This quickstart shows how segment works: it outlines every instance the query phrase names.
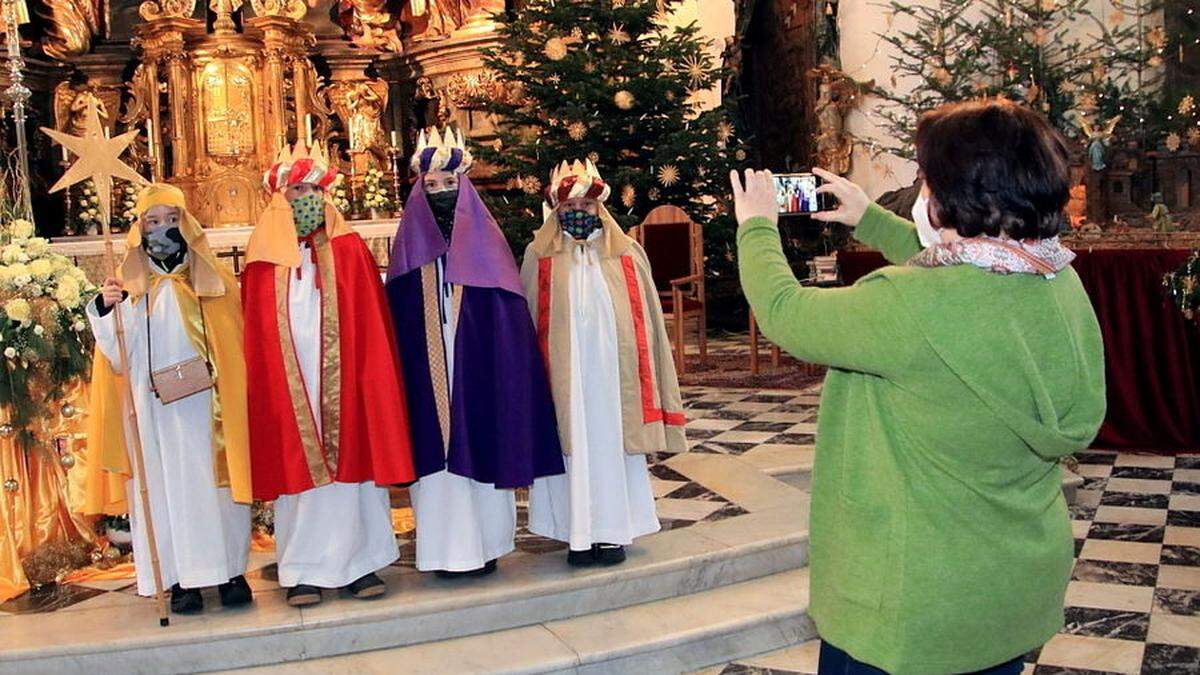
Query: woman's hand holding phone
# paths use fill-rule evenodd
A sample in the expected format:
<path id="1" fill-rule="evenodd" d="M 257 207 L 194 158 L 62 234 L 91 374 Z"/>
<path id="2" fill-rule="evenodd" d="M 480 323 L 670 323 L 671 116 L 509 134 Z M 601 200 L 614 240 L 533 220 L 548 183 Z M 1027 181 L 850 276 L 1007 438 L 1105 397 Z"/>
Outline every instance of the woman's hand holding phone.
<path id="1" fill-rule="evenodd" d="M 759 171 L 746 169 L 744 185 L 737 171 L 731 171 L 730 178 L 734 196 L 735 214 L 739 226 L 748 220 L 759 217 L 768 219 L 773 226 L 778 224 L 779 208 L 775 193 L 776 189 L 774 177 L 770 171 Z"/>
<path id="2" fill-rule="evenodd" d="M 817 188 L 817 193 L 834 195 L 838 202 L 837 208 L 829 211 L 819 211 L 811 214 L 812 219 L 828 222 L 836 222 L 844 224 L 850 227 L 855 227 L 861 220 L 872 201 L 861 187 L 845 178 L 823 169 L 814 167 L 812 172 L 824 179 L 824 183 Z"/>

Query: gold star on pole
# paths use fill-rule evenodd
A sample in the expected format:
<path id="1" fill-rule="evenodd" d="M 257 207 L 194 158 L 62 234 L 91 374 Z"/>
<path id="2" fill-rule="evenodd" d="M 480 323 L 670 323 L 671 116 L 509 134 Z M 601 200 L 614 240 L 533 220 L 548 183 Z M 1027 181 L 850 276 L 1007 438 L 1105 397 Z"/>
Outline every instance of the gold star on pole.
<path id="1" fill-rule="evenodd" d="M 96 104 L 92 100 L 85 113 L 83 135 L 76 136 L 43 127 L 42 131 L 77 156 L 76 160 L 49 191 L 53 193 L 89 179 L 91 179 L 97 192 L 102 221 L 106 226 L 110 218 L 112 183 L 114 177 L 124 179 L 138 185 L 144 185 L 149 182 L 119 158 L 140 132 L 135 129 L 112 138 L 106 137 Z"/>

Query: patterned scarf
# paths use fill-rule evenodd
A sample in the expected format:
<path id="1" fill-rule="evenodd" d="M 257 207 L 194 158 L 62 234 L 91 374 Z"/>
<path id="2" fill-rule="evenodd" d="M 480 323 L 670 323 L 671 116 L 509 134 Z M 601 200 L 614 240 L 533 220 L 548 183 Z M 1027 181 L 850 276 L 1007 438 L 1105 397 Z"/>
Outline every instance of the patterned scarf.
<path id="1" fill-rule="evenodd" d="M 1039 240 L 1020 241 L 981 236 L 932 246 L 915 255 L 906 264 L 910 266 L 925 267 L 939 267 L 969 264 L 991 272 L 1002 274 L 1037 274 L 1051 280 L 1074 260 L 1075 254 L 1064 246 L 1058 237 Z"/>

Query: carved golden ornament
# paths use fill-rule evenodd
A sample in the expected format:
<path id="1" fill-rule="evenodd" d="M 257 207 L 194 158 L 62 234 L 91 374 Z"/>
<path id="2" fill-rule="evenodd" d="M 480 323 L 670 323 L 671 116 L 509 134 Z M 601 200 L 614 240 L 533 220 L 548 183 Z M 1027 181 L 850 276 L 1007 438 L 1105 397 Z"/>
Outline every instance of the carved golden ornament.
<path id="1" fill-rule="evenodd" d="M 165 18 L 188 18 L 195 12 L 196 0 L 147 0 L 139 6 L 139 15 L 147 21 Z"/>
<path id="2" fill-rule="evenodd" d="M 96 4 L 88 0 L 47 0 L 38 13 L 50 22 L 42 41 L 43 51 L 52 58 L 64 60 L 87 53 L 90 49 L 92 40 L 99 28 L 99 18 L 96 11 Z"/>
<path id="3" fill-rule="evenodd" d="M 378 79 L 336 81 L 328 85 L 325 90 L 330 105 L 341 120 L 346 130 L 351 152 L 361 152 L 386 145 L 381 122 L 381 117 L 387 105 L 388 93 L 388 83 Z"/>
<path id="4" fill-rule="evenodd" d="M 388 10 L 386 0 L 350 0 L 352 9 L 349 33 L 352 41 L 359 46 L 395 52 L 402 52 L 402 45 L 396 29 L 396 18 Z"/>
<path id="5" fill-rule="evenodd" d="M 300 20 L 307 14 L 308 6 L 303 0 L 251 0 L 251 6 L 257 16 L 269 16 L 290 18 L 294 20 Z"/>
<path id="6" fill-rule="evenodd" d="M 493 71 L 489 70 L 484 70 L 479 72 L 469 73 L 459 73 L 452 76 L 448 81 L 446 87 L 446 95 L 455 106 L 461 109 L 477 109 L 487 102 L 503 101 L 505 97 L 504 88 Z"/>

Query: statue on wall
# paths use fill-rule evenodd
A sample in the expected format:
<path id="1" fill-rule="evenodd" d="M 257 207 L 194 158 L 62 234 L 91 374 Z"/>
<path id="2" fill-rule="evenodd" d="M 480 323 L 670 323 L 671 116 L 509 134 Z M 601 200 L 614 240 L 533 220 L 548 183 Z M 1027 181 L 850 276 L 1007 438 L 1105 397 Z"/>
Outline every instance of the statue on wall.
<path id="1" fill-rule="evenodd" d="M 400 53 L 403 49 L 397 29 L 399 20 L 388 10 L 388 0 L 350 0 L 339 3 L 338 23 L 354 43 L 360 47 Z"/>
<path id="2" fill-rule="evenodd" d="M 369 151 L 386 146 L 381 120 L 388 101 L 388 83 L 378 79 L 336 81 L 327 86 L 326 91 L 330 106 L 342 121 L 349 143 L 349 151 L 352 153 Z"/>
<path id="3" fill-rule="evenodd" d="M 38 12 L 49 24 L 42 39 L 42 49 L 50 57 L 60 60 L 65 60 L 85 54 L 90 50 L 93 38 L 98 34 L 101 20 L 100 4 L 90 0 L 46 0 Z"/>
<path id="4" fill-rule="evenodd" d="M 815 139 L 816 164 L 842 176 L 849 173 L 854 146 L 852 136 L 845 130 L 845 116 L 858 105 L 863 90 L 874 83 L 856 83 L 840 71 L 828 65 L 822 65 L 810 71 L 809 76 L 816 85 L 816 100 L 814 106 L 814 113 L 817 124 L 817 131 Z"/>
<path id="5" fill-rule="evenodd" d="M 55 129 L 74 135 L 81 135 L 84 127 L 84 118 L 90 105 L 94 102 L 99 112 L 102 123 L 110 132 L 115 130 L 115 117 L 109 112 L 119 109 L 121 94 L 119 87 L 115 85 L 98 85 L 76 80 L 66 80 L 58 84 L 54 91 L 54 99 Z"/>
<path id="6" fill-rule="evenodd" d="M 445 93 L 438 90 L 429 77 L 419 77 L 416 82 L 416 91 L 413 97 L 412 106 L 413 128 L 422 129 L 433 127 L 445 127 L 451 119 L 451 104 Z"/>
<path id="7" fill-rule="evenodd" d="M 505 10 L 504 0 L 410 0 L 409 9 L 412 17 L 426 17 L 425 30 L 419 33 L 418 39 L 445 39 L 455 30 L 468 24 L 475 19 Z"/>

